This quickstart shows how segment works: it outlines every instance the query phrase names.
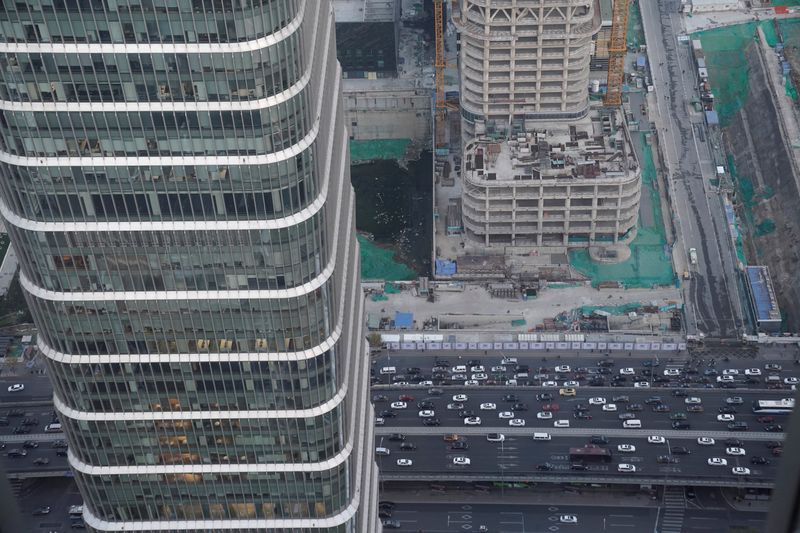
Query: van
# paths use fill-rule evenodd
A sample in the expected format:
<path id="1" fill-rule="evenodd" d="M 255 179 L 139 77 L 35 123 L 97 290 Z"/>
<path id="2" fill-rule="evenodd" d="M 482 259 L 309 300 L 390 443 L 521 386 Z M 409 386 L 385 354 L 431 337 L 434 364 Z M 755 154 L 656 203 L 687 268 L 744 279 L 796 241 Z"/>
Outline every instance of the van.
<path id="1" fill-rule="evenodd" d="M 392 366 L 390 367 L 385 367 L 381 368 L 380 373 L 380 374 L 384 375 L 391 374 L 396 374 L 396 367 Z"/>
<path id="2" fill-rule="evenodd" d="M 551 440 L 551 435 L 548 433 L 539 432 L 533 434 L 533 440 L 538 441 L 547 441 Z"/>
<path id="3" fill-rule="evenodd" d="M 765 383 L 769 384 L 774 383 L 780 383 L 782 380 L 780 376 L 776 375 L 770 375 L 765 378 Z"/>
<path id="4" fill-rule="evenodd" d="M 391 453 L 389 449 L 384 447 L 376 447 L 375 451 L 376 455 L 387 456 Z"/>
<path id="5" fill-rule="evenodd" d="M 642 427 L 641 422 L 642 421 L 638 419 L 634 419 L 632 420 L 624 420 L 623 423 L 623 428 L 630 429 L 636 428 L 640 428 Z"/>
<path id="6" fill-rule="evenodd" d="M 44 431 L 46 433 L 54 433 L 61 432 L 63 431 L 61 423 L 52 423 L 45 426 Z"/>

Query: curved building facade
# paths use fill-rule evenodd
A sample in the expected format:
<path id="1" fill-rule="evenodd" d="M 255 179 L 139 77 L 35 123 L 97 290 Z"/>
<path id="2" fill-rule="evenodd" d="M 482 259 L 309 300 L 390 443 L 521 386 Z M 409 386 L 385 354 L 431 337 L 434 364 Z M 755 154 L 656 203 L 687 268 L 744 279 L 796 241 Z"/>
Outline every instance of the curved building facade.
<path id="1" fill-rule="evenodd" d="M 6 5 L 0 12 L 0 209 L 21 263 L 20 279 L 39 332 L 38 342 L 54 385 L 54 400 L 70 446 L 68 456 L 85 503 L 84 519 L 90 531 L 377 532 L 377 476 L 372 454 L 372 411 L 368 397 L 369 365 L 363 333 L 358 250 L 354 234 L 354 208 L 331 4 L 313 0 L 42 0 Z"/>
<path id="2" fill-rule="evenodd" d="M 596 0 L 462 0 L 459 15 L 453 18 L 461 37 L 460 66 L 461 82 L 462 135 L 465 142 L 485 133 L 502 133 L 510 131 L 514 123 L 526 120 L 551 121 L 567 121 L 582 119 L 588 112 L 588 90 L 592 37 L 599 30 L 601 21 Z"/>

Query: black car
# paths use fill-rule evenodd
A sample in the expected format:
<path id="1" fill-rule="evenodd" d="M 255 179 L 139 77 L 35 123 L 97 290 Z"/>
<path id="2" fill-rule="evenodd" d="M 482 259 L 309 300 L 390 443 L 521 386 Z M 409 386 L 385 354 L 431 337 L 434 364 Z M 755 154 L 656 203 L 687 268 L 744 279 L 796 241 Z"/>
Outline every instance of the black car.
<path id="1" fill-rule="evenodd" d="M 515 394 L 508 394 L 503 397 L 503 401 L 510 402 L 516 402 L 520 400 L 520 398 Z M 538 400 L 538 395 L 537 398 Z"/>
<path id="2" fill-rule="evenodd" d="M 435 426 L 437 427 L 441 425 L 440 419 L 438 418 L 426 418 L 424 419 L 423 420 L 423 425 L 426 426 Z"/>
<path id="3" fill-rule="evenodd" d="M 520 364 L 516 364 L 518 365 L 515 365 L 515 372 L 518 373 L 529 372 L 530 370 L 529 365 Z"/>
<path id="4" fill-rule="evenodd" d="M 653 405 L 662 403 L 662 398 L 659 396 L 652 396 L 647 398 L 644 402 L 645 404 L 649 405 Z"/>
<path id="5" fill-rule="evenodd" d="M 397 414 L 394 410 L 388 409 L 380 412 L 379 417 L 386 418 L 392 418 L 397 416 Z"/>
<path id="6" fill-rule="evenodd" d="M 400 450 L 405 451 L 414 451 L 417 449 L 417 445 L 414 444 L 409 442 L 403 442 L 400 446 Z"/>
<path id="7" fill-rule="evenodd" d="M 434 363 L 438 366 L 448 367 L 451 365 L 450 364 L 449 360 L 436 358 Z"/>
<path id="8" fill-rule="evenodd" d="M 475 411 L 473 410 L 463 410 L 459 411 L 459 417 L 462 418 L 474 417 L 477 416 Z"/>
<path id="9" fill-rule="evenodd" d="M 687 392 L 679 389 L 677 389 L 672 391 L 672 396 L 675 397 L 683 397 L 687 396 Z"/>
<path id="10" fill-rule="evenodd" d="M 687 455 L 691 453 L 691 452 L 687 447 L 683 446 L 674 446 L 670 448 L 671 453 L 675 455 Z"/>
<path id="11" fill-rule="evenodd" d="M 379 501 L 379 507 L 382 508 L 394 509 L 396 505 L 395 502 L 386 500 L 381 500 L 383 501 Z"/>
<path id="12" fill-rule="evenodd" d="M 752 456 L 750 462 L 754 465 L 767 465 L 771 462 L 769 460 L 762 456 Z"/>
<path id="13" fill-rule="evenodd" d="M 586 411 L 575 411 L 572 416 L 576 419 L 591 420 L 593 416 L 589 415 Z"/>
<path id="14" fill-rule="evenodd" d="M 385 508 L 379 508 L 379 518 L 383 519 L 386 518 L 391 518 L 392 514 L 392 510 Z"/>
<path id="15" fill-rule="evenodd" d="M 22 426 L 18 426 L 13 429 L 12 433 L 15 434 L 27 434 L 31 432 L 31 430 L 27 427 Z"/>
<path id="16" fill-rule="evenodd" d="M 592 444 L 608 444 L 608 439 L 609 438 L 604 435 L 592 435 L 589 439 L 589 443 Z"/>
<path id="17" fill-rule="evenodd" d="M 467 361 L 466 365 L 469 366 L 480 366 L 481 364 L 481 360 L 477 359 L 474 359 Z"/>
<path id="18" fill-rule="evenodd" d="M 636 419 L 638 415 L 637 414 L 628 412 L 629 413 L 622 413 L 618 415 L 618 419 L 621 420 L 629 420 Z"/>
<path id="19" fill-rule="evenodd" d="M 392 376 L 391 380 L 393 383 L 404 382 L 409 381 L 409 378 L 405 375 L 398 375 L 400 374 Z"/>
<path id="20" fill-rule="evenodd" d="M 399 441 L 401 442 L 406 440 L 406 436 L 403 434 L 399 433 L 395 433 L 391 435 L 390 435 L 388 439 L 390 441 L 395 441 L 395 442 Z"/>
<path id="21" fill-rule="evenodd" d="M 544 392 L 546 393 L 541 393 L 536 395 L 536 400 L 539 401 L 552 401 L 553 399 L 553 394 L 548 392 Z M 517 397 L 514 395 L 510 395 L 512 396 Z"/>
<path id="22" fill-rule="evenodd" d="M 34 449 L 39 447 L 39 446 L 38 442 L 37 442 L 29 440 L 23 442 L 22 447 L 28 449 Z"/>
<path id="23" fill-rule="evenodd" d="M 747 431 L 748 429 L 748 423 L 739 421 L 736 421 L 728 423 L 727 427 L 729 431 Z"/>
<path id="24" fill-rule="evenodd" d="M 540 471 L 548 471 L 553 469 L 553 466 L 549 463 L 543 463 L 537 465 L 536 469 Z"/>
<path id="25" fill-rule="evenodd" d="M 389 398 L 385 395 L 379 394 L 377 394 L 373 396 L 372 401 L 375 402 L 387 402 Z"/>
<path id="26" fill-rule="evenodd" d="M 421 372 L 421 368 L 417 367 L 410 367 L 406 369 L 406 373 L 409 374 L 420 374 Z"/>
<path id="27" fill-rule="evenodd" d="M 597 377 L 591 379 L 587 382 L 589 386 L 594 386 L 601 387 L 606 385 L 606 383 L 604 379 Z"/>
<path id="28" fill-rule="evenodd" d="M 40 424 L 38 418 L 26 418 L 20 423 L 24 426 L 32 426 Z"/>
<path id="29" fill-rule="evenodd" d="M 526 411 L 528 410 L 528 406 L 524 403 L 518 402 L 513 405 L 512 408 L 513 411 Z"/>
<path id="30" fill-rule="evenodd" d="M 743 446 L 743 442 L 739 439 L 735 438 L 727 438 L 724 443 L 728 447 L 741 447 Z M 781 444 L 777 442 L 777 446 L 781 446 Z"/>
<path id="31" fill-rule="evenodd" d="M 671 411 L 671 409 L 669 405 L 663 404 L 658 404 L 653 406 L 652 411 L 658 413 L 666 413 Z"/>
<path id="32" fill-rule="evenodd" d="M 58 441 L 53 441 L 51 445 L 52 448 L 66 448 L 68 447 L 68 443 L 64 440 L 56 440 Z"/>
<path id="33" fill-rule="evenodd" d="M 675 429 L 690 429 L 690 426 L 691 427 L 689 423 L 684 421 L 675 421 L 673 422 L 672 423 L 672 428 Z"/>
<path id="34" fill-rule="evenodd" d="M 675 413 L 669 416 L 670 420 L 686 420 L 688 416 L 684 413 Z"/>
<path id="35" fill-rule="evenodd" d="M 390 519 L 384 519 L 383 518 L 382 523 L 384 529 L 400 529 L 401 525 L 399 521 Z"/>
<path id="36" fill-rule="evenodd" d="M 579 463 L 573 463 L 570 465 L 570 469 L 573 470 L 580 471 L 584 471 L 588 470 L 588 468 L 585 464 Z"/>
<path id="37" fill-rule="evenodd" d="M 19 409 L 12 409 L 7 412 L 6 416 L 9 417 L 17 417 L 24 416 L 24 411 L 23 411 Z"/>
<path id="38" fill-rule="evenodd" d="M 660 366 L 660 361 L 656 360 L 647 360 L 642 362 L 642 366 L 645 367 L 656 367 Z"/>
<path id="39" fill-rule="evenodd" d="M 427 401 L 422 401 L 417 404 L 418 409 L 434 409 L 435 407 L 434 403 L 426 400 Z"/>
<path id="40" fill-rule="evenodd" d="M 677 462 L 677 458 L 667 455 L 661 455 L 657 457 L 657 463 L 664 464 L 678 463 Z"/>
<path id="41" fill-rule="evenodd" d="M 606 367 L 615 365 L 615 361 L 612 359 L 604 359 L 597 362 L 597 366 Z"/>
<path id="42" fill-rule="evenodd" d="M 702 405 L 690 405 L 686 407 L 686 411 L 692 413 L 699 413 L 704 412 L 704 409 Z"/>
<path id="43" fill-rule="evenodd" d="M 56 451 L 56 455 L 62 457 L 67 457 L 68 454 L 66 449 L 59 449 L 57 450 Z"/>
<path id="44" fill-rule="evenodd" d="M 449 447 L 453 450 L 468 450 L 469 448 L 469 444 L 465 441 L 456 441 L 450 444 L 452 445 Z"/>
<path id="45" fill-rule="evenodd" d="M 782 447 L 782 443 L 778 441 L 769 441 L 765 443 L 766 447 L 770 449 L 778 448 Z M 728 439 L 731 440 L 735 440 L 739 443 L 738 439 Z M 741 444 L 737 444 L 734 446 L 738 446 Z M 727 440 L 725 444 L 728 444 Z"/>
<path id="46" fill-rule="evenodd" d="M 32 513 L 35 516 L 41 516 L 49 514 L 51 510 L 51 506 L 42 506 L 34 509 Z"/>
<path id="47" fill-rule="evenodd" d="M 726 414 L 734 414 L 738 413 L 736 408 L 732 406 L 726 405 L 727 406 L 720 407 L 718 410 L 719 413 Z"/>
<path id="48" fill-rule="evenodd" d="M 443 394 L 443 389 L 439 388 L 432 388 L 428 390 L 428 394 L 432 396 L 439 396 Z"/>
<path id="49" fill-rule="evenodd" d="M 771 424 L 769 425 L 765 425 L 763 429 L 767 432 L 779 432 L 783 431 L 783 429 L 782 425 L 776 424 Z"/>
<path id="50" fill-rule="evenodd" d="M 574 406 L 574 411 L 578 412 L 579 411 L 586 411 L 590 408 L 585 404 L 579 403 Z"/>
<path id="51" fill-rule="evenodd" d="M 626 403 L 630 401 L 630 400 L 629 396 L 625 395 L 618 395 L 620 396 L 616 396 L 612 397 L 612 403 Z"/>
<path id="52" fill-rule="evenodd" d="M 643 410 L 643 406 L 642 405 L 637 403 L 632 403 L 634 404 L 629 404 L 625 409 L 629 412 L 638 412 Z"/>

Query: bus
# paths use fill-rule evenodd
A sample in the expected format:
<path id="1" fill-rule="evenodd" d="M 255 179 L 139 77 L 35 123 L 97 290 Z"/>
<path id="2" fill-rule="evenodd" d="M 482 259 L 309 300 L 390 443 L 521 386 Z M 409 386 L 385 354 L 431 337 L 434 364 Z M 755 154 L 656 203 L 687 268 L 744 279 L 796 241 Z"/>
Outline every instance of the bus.
<path id="1" fill-rule="evenodd" d="M 584 447 L 570 448 L 569 455 L 572 462 L 608 462 L 612 461 L 612 454 L 609 448 L 597 446 L 588 445 Z"/>
<path id="2" fill-rule="evenodd" d="M 795 400 L 792 398 L 786 398 L 778 400 L 757 400 L 753 402 L 753 413 L 760 414 L 790 414 L 793 412 L 795 405 Z"/>

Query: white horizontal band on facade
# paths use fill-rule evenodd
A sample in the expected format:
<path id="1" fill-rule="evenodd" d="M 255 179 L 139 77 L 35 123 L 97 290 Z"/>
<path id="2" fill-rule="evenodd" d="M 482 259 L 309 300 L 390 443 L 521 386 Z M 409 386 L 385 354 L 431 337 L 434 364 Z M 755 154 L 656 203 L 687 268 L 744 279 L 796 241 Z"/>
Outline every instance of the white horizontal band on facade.
<path id="1" fill-rule="evenodd" d="M 319 417 L 329 413 L 338 407 L 346 397 L 348 383 L 344 382 L 342 386 L 336 394 L 326 401 L 314 407 L 303 409 L 291 409 L 287 410 L 275 409 L 222 410 L 184 411 L 101 412 L 81 411 L 67 406 L 55 392 L 53 397 L 54 405 L 58 412 L 66 417 L 74 420 L 100 422 L 153 421 L 198 420 L 213 420 L 256 419 L 260 420 L 277 419 L 302 419 Z"/>
<path id="2" fill-rule="evenodd" d="M 71 112 L 82 113 L 105 112 L 201 112 L 232 111 L 255 111 L 269 108 L 285 102 L 297 95 L 307 86 L 311 76 L 310 64 L 308 69 L 299 80 L 287 89 L 272 96 L 252 100 L 230 101 L 202 101 L 138 102 L 23 102 L 4 100 L 0 100 L 0 110 L 11 112 Z"/>
<path id="3" fill-rule="evenodd" d="M 54 43 L 4 42 L 0 43 L 0 53 L 14 54 L 19 53 L 44 54 L 142 54 L 146 55 L 195 54 L 211 54 L 251 52 L 270 47 L 284 40 L 297 31 L 303 21 L 307 0 L 301 0 L 301 4 L 294 19 L 278 31 L 260 38 L 238 42 L 214 43 Z"/>

